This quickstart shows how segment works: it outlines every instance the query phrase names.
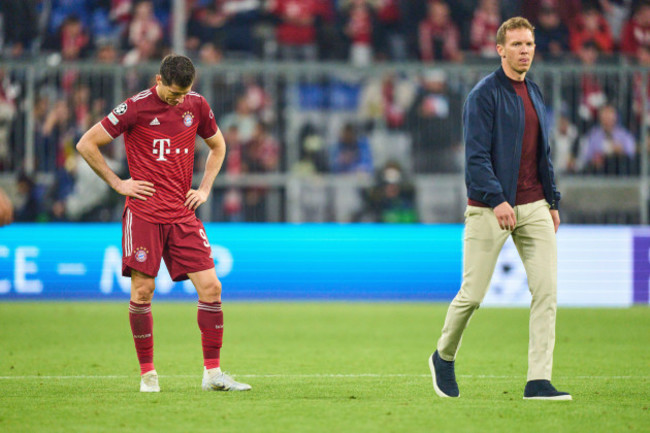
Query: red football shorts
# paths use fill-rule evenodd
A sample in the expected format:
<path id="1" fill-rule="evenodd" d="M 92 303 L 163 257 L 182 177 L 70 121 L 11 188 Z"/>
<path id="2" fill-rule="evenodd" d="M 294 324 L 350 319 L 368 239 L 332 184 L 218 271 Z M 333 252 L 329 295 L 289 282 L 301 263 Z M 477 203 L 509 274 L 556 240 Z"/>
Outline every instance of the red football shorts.
<path id="1" fill-rule="evenodd" d="M 122 275 L 130 277 L 132 269 L 156 278 L 160 267 L 161 257 L 165 262 L 166 266 L 173 281 L 180 281 L 188 279 L 187 274 L 213 268 L 214 264 L 211 248 L 202 223 L 198 218 L 194 222 L 178 224 L 157 224 L 148 222 L 134 215 L 127 206 L 123 214 L 122 226 L 123 230 L 122 246 L 123 250 L 122 269 Z"/>

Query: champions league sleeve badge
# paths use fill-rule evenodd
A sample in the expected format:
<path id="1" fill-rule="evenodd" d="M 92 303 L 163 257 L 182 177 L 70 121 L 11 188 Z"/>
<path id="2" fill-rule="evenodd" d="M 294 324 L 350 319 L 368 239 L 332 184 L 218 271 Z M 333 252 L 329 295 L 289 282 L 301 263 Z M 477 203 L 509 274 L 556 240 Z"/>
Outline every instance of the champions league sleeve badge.
<path id="1" fill-rule="evenodd" d="M 190 112 L 188 111 L 183 114 L 183 122 L 186 127 L 190 127 L 193 123 L 194 115 Z"/>
<path id="2" fill-rule="evenodd" d="M 126 112 L 128 108 L 126 103 L 121 103 L 121 104 L 114 108 L 113 111 L 116 115 L 122 115 Z"/>

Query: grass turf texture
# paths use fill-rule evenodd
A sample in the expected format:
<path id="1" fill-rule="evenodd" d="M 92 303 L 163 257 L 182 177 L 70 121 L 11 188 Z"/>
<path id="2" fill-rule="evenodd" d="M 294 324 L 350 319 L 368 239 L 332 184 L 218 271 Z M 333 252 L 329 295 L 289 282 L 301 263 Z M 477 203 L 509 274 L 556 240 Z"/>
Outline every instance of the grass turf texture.
<path id="1" fill-rule="evenodd" d="M 439 399 L 433 392 L 427 361 L 443 324 L 446 304 L 328 303 L 226 303 L 224 307 L 226 323 L 222 368 L 254 387 L 247 393 L 208 393 L 200 390 L 202 362 L 195 306 L 190 303 L 153 303 L 155 360 L 163 392 L 156 394 L 139 394 L 139 372 L 128 323 L 128 303 L 0 303 L 0 432 L 366 432 L 409 432 L 518 431 L 591 432 L 650 431 L 650 311 L 646 308 L 618 309 L 559 309 L 553 384 L 573 394 L 573 402 L 522 401 L 526 370 L 528 309 L 479 309 L 466 333 L 456 366 L 461 394 L 460 400 Z"/>

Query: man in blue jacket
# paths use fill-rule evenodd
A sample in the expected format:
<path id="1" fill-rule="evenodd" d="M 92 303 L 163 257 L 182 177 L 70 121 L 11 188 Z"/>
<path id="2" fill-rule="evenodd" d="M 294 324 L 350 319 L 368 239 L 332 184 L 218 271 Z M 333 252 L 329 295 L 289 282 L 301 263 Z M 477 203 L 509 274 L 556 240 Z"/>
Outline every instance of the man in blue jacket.
<path id="1" fill-rule="evenodd" d="M 571 400 L 571 394 L 557 391 L 550 382 L 555 335 L 557 276 L 556 233 L 560 223 L 558 208 L 560 194 L 556 189 L 547 136 L 544 103 L 538 86 L 525 77 L 533 60 L 535 48 L 533 27 L 525 18 L 515 17 L 503 22 L 497 33 L 497 50 L 501 58 L 501 68 L 481 80 L 468 95 L 463 112 L 466 153 L 466 182 L 468 193 L 468 205 L 465 214 L 463 281 L 460 290 L 450 305 L 437 349 L 429 359 L 435 392 L 442 397 L 459 397 L 459 391 L 455 376 L 454 363 L 464 329 L 473 313 L 479 306 L 487 292 L 499 253 L 508 237 L 512 236 L 527 273 L 531 301 L 527 383 L 524 392 L 524 399 Z"/>

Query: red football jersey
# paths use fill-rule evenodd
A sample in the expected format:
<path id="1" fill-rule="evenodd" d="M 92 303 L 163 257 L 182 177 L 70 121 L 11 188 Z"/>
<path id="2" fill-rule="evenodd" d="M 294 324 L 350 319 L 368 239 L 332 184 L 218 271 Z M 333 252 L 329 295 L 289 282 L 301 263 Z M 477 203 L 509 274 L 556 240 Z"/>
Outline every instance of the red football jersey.
<path id="1" fill-rule="evenodd" d="M 134 214 L 151 223 L 185 223 L 195 219 L 195 213 L 183 205 L 192 182 L 195 142 L 196 134 L 205 139 L 213 137 L 219 131 L 213 113 L 204 97 L 193 91 L 189 92 L 182 103 L 175 106 L 170 105 L 159 98 L 155 86 L 128 99 L 117 107 L 102 120 L 101 124 L 109 135 L 114 139 L 124 132 L 127 159 L 131 177 L 135 180 L 143 180 L 153 183 L 156 192 L 145 201 L 127 196 L 126 205 Z"/>

